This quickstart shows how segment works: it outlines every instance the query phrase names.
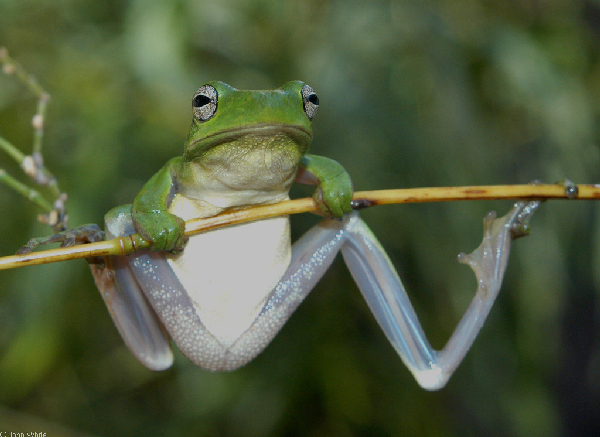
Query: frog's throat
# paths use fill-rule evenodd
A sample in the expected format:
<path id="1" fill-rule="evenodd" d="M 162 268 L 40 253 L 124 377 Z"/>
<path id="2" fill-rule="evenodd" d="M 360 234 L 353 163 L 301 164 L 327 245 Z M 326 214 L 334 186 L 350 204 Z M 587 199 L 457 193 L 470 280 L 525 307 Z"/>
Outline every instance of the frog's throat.
<path id="1" fill-rule="evenodd" d="M 297 144 L 307 148 L 312 139 L 312 132 L 303 126 L 284 124 L 262 123 L 248 126 L 245 126 L 218 131 L 196 139 L 188 144 L 184 153 L 184 161 L 189 161 L 217 146 L 225 143 L 234 141 L 239 138 L 247 135 L 266 136 L 272 136 L 282 132 L 287 135 Z"/>

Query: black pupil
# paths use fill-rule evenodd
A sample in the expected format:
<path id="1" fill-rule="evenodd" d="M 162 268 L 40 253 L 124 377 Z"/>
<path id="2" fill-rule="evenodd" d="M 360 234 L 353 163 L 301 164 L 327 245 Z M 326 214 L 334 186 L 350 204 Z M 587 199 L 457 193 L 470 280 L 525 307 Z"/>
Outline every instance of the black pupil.
<path id="1" fill-rule="evenodd" d="M 308 101 L 313 104 L 315 105 L 319 105 L 319 100 L 317 95 L 316 94 L 312 94 L 308 97 Z"/>
<path id="2" fill-rule="evenodd" d="M 198 95 L 194 97 L 193 102 L 193 107 L 200 107 L 210 103 L 211 99 L 205 95 Z"/>

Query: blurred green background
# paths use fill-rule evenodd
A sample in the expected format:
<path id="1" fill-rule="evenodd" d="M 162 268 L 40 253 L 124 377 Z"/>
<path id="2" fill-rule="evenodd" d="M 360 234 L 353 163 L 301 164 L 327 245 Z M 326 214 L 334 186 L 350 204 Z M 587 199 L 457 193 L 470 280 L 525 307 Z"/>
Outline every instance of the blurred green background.
<path id="1" fill-rule="evenodd" d="M 600 182 L 600 1 L 508 0 L 183 1 L 137 0 L 104 2 L 5 0 L 0 1 L 0 41 L 51 93 L 44 156 L 69 196 L 70 225 L 98 222 L 110 207 L 130 202 L 144 183 L 170 157 L 180 154 L 191 119 L 190 101 L 198 86 L 215 78 L 242 89 L 274 88 L 293 78 L 308 82 L 318 93 L 322 106 L 314 121 L 313 152 L 336 159 L 348 169 L 358 190 L 449 185 L 525 183 L 537 178 L 552 183 L 566 176 L 580 183 Z M 339 260 L 262 355 L 238 372 L 217 374 L 197 369 L 178 352 L 174 368 L 158 374 L 145 369 L 129 353 L 115 329 L 83 260 L 0 272 L 0 431 L 47 432 L 49 436 L 572 436 L 600 435 L 599 205 L 594 202 L 548 201 L 533 218 L 533 234 L 515 244 L 503 290 L 479 338 L 445 389 L 433 393 L 420 389 L 382 334 L 343 265 Z M 511 202 L 462 202 L 450 204 L 384 206 L 361 213 L 393 258 L 434 347 L 441 348 L 459 320 L 476 287 L 469 269 L 456 263 L 456 253 L 475 249 L 481 238 L 481 219 L 490 208 L 505 213 Z M 30 150 L 35 99 L 13 78 L 0 74 L 0 134 L 25 151 Z M 11 254 L 29 238 L 50 232 L 35 220 L 38 209 L 5 187 L 0 186 L 0 255 Z M 317 222 L 316 216 L 293 217 L 295 237 Z M 18 170 L 5 154 L 0 154 L 0 166 L 18 176 Z M 299 187 L 292 195 L 307 196 L 312 190 Z"/>

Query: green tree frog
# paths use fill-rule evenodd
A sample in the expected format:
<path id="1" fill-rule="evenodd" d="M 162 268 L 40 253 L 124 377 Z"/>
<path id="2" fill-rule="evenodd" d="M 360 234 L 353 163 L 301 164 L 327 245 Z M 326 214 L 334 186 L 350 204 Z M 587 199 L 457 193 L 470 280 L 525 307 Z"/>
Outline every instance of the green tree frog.
<path id="1" fill-rule="evenodd" d="M 420 384 L 429 390 L 442 387 L 461 361 L 477 335 L 500 288 L 512 239 L 522 231 L 537 202 L 519 202 L 505 217 L 486 217 L 483 243 L 472 255 L 462 255 L 462 261 L 471 265 L 478 278 L 478 291 L 445 349 L 436 352 L 429 344 L 400 280 L 384 249 L 356 212 L 351 212 L 352 184 L 346 171 L 337 162 L 307 153 L 312 139 L 312 121 L 320 103 L 311 86 L 294 80 L 273 91 L 242 91 L 220 82 L 209 82 L 198 89 L 192 99 L 193 120 L 182 157 L 173 158 L 147 182 L 132 204 L 112 209 L 105 217 L 107 238 L 138 233 L 151 243 L 151 249 L 123 257 L 106 258 L 105 265 L 91 264 L 96 283 L 126 344 L 143 364 L 153 370 L 164 370 L 173 364 L 170 337 L 193 363 L 211 371 L 229 371 L 241 367 L 262 351 L 324 274 L 339 251 L 385 334 Z M 325 219 L 291 246 L 289 217 L 279 217 L 214 230 L 184 239 L 184 220 L 215 215 L 230 208 L 279 202 L 287 198 L 293 181 L 318 185 L 314 197 Z"/>

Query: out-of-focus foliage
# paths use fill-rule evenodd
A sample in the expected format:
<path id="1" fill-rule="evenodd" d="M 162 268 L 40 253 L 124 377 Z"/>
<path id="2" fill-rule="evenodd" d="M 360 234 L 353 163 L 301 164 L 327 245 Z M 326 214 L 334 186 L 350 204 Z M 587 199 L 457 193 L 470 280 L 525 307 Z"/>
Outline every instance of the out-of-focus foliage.
<path id="1" fill-rule="evenodd" d="M 600 2 L 589 0 L 488 0 L 190 1 L 64 1 L 3 0 L 0 6 L 0 41 L 51 93 L 45 148 L 46 161 L 69 194 L 70 225 L 99 222 L 110 207 L 129 202 L 144 182 L 170 157 L 180 154 L 191 118 L 190 101 L 198 85 L 217 78 L 239 88 L 273 88 L 291 79 L 303 79 L 317 90 L 322 106 L 315 119 L 313 152 L 337 159 L 350 171 L 357 189 L 473 184 L 524 183 L 537 178 L 551 183 L 567 176 L 577 182 L 599 182 L 600 46 Z M 155 374 L 139 365 L 120 340 L 83 261 L 0 272 L 0 431 L 49 432 L 53 435 L 134 436 L 351 436 L 552 436 L 600 435 L 600 324 L 598 290 L 600 274 L 599 204 L 556 201 L 545 204 L 533 219 L 533 235 L 516 243 L 502 293 L 473 349 L 446 388 L 436 393 L 421 391 L 380 332 L 342 263 L 338 262 L 263 354 L 241 371 L 217 375 L 196 368 L 179 353 L 171 370 Z M 455 254 L 478 246 L 482 217 L 488 209 L 507 210 L 507 202 L 390 206 L 362 213 L 395 262 L 434 346 L 442 347 L 476 288 L 470 272 L 455 262 Z M 11 254 L 29 238 L 50 232 L 35 221 L 36 208 L 0 185 L 0 255 Z M 26 151 L 31 141 L 30 119 L 36 103 L 12 77 L 0 76 L 0 134 Z M 297 235 L 317 221 L 313 216 L 293 219 Z M 6 156 L 0 156 L 0 166 L 18 172 Z M 299 189 L 293 195 L 306 196 L 311 190 Z"/>

